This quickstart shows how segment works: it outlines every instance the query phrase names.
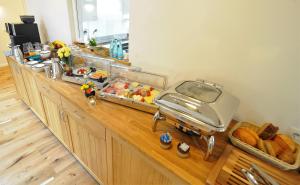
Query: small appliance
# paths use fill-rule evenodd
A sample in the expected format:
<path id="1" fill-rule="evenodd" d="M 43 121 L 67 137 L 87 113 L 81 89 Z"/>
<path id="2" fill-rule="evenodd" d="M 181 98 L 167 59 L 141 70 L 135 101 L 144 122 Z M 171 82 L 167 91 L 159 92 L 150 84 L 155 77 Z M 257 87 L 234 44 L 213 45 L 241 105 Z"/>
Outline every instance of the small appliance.
<path id="1" fill-rule="evenodd" d="M 39 33 L 38 26 L 36 23 L 32 23 L 34 22 L 34 16 L 21 16 L 21 20 L 25 23 L 5 23 L 6 31 L 9 35 L 11 42 L 11 47 L 18 45 L 20 45 L 20 47 L 22 50 L 23 52 L 23 43 L 27 43 L 29 42 L 34 43 L 38 42 L 39 43 L 41 42 Z"/>

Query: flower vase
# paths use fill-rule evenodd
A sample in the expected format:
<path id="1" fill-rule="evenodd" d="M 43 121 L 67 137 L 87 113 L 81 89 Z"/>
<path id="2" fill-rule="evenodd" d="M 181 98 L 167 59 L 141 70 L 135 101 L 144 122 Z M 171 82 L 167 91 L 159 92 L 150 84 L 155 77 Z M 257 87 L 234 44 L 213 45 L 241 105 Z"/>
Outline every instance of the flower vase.
<path id="1" fill-rule="evenodd" d="M 95 91 L 94 90 L 88 93 L 86 92 L 85 91 L 85 95 L 87 98 L 91 96 L 95 96 Z"/>
<path id="2" fill-rule="evenodd" d="M 61 58 L 63 64 L 63 68 L 66 75 L 68 76 L 72 76 L 73 75 L 72 70 L 72 68 L 70 64 L 70 57 L 65 57 Z"/>
<path id="3" fill-rule="evenodd" d="M 85 97 L 86 95 L 89 104 L 91 105 L 95 105 L 96 104 L 96 100 L 95 91 L 91 91 L 93 92 L 87 93 L 85 91 Z"/>
<path id="4" fill-rule="evenodd" d="M 89 105 L 93 105 L 92 106 L 96 105 L 96 96 L 90 96 L 87 98 L 88 100 Z"/>

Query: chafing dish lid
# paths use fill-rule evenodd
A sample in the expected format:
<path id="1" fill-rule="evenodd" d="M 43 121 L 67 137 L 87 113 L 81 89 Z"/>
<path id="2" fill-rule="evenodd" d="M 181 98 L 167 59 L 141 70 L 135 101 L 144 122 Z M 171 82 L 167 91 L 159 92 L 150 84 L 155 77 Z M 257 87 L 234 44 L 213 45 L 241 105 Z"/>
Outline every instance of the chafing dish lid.
<path id="1" fill-rule="evenodd" d="M 170 109 L 175 110 L 191 117 L 205 123 L 214 127 L 223 127 L 223 125 L 221 125 L 219 120 L 217 116 L 213 110 L 209 107 L 202 103 L 197 102 L 192 99 L 187 98 L 177 93 L 167 93 L 160 97 L 156 102 L 160 105 L 166 106 Z"/>
<path id="2" fill-rule="evenodd" d="M 221 94 L 222 92 L 220 89 L 212 85 L 198 81 L 185 81 L 175 88 L 175 90 L 176 92 L 186 96 L 189 97 L 190 97 L 202 102 L 209 103 L 215 102 Z"/>
<path id="3" fill-rule="evenodd" d="M 155 99 L 155 103 L 159 106 L 159 110 L 182 121 L 186 121 L 193 126 L 197 127 L 200 129 L 209 129 L 221 132 L 225 131 L 238 107 L 239 103 L 238 99 L 227 92 L 219 85 L 214 83 L 202 80 L 194 81 L 186 81 L 180 82 L 172 87 L 168 90 L 163 92 Z"/>

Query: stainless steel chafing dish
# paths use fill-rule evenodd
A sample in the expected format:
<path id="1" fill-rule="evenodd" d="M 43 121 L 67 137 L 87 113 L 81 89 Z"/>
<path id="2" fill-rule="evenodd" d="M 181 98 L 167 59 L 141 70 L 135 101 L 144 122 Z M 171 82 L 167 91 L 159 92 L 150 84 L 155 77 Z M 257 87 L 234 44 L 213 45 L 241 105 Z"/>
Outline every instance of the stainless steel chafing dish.
<path id="1" fill-rule="evenodd" d="M 154 116 L 153 132 L 155 131 L 159 120 L 167 118 L 175 120 L 182 127 L 194 132 L 207 142 L 207 149 L 205 159 L 207 159 L 212 152 L 214 144 L 214 138 L 213 134 L 216 132 L 224 132 L 228 126 L 239 105 L 239 100 L 224 90 L 221 86 L 214 83 L 202 80 L 195 81 L 183 81 L 176 84 L 168 90 L 163 92 L 155 99 L 155 103 L 159 106 L 159 109 Z"/>

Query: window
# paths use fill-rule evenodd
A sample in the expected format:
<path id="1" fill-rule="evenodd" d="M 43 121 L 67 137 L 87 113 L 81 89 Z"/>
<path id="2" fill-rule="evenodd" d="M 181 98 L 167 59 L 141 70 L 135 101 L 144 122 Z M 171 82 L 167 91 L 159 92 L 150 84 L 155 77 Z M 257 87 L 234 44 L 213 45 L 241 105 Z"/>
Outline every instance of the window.
<path id="1" fill-rule="evenodd" d="M 76 0 L 77 17 L 78 21 L 79 38 L 83 41 L 86 41 L 88 37 L 95 37 L 98 42 L 102 43 L 106 42 L 110 42 L 113 38 L 124 39 L 128 39 L 129 23 L 129 0 Z"/>

